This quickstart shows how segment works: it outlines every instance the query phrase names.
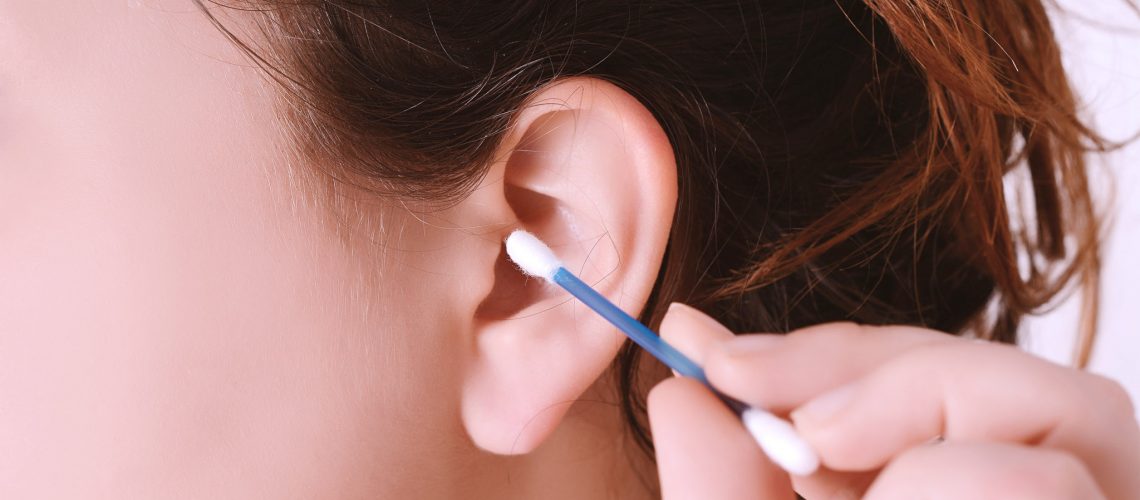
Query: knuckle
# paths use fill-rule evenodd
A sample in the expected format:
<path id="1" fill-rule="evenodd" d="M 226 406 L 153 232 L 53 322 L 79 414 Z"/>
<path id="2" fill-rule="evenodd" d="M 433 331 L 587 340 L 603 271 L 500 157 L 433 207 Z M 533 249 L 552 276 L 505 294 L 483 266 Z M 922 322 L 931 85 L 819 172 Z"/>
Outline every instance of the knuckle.
<path id="1" fill-rule="evenodd" d="M 1108 406 L 1108 411 L 1114 414 L 1124 416 L 1131 418 L 1135 415 L 1135 406 L 1127 390 L 1116 380 L 1096 374 L 1090 374 L 1097 389 L 1096 392 L 1097 396 L 1104 404 Z"/>

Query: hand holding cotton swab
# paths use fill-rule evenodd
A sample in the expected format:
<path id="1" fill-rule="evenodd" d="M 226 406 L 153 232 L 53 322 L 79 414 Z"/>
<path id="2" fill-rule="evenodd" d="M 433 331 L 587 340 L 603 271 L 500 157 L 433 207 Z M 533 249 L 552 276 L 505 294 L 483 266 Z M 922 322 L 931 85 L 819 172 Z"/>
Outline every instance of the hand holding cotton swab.
<path id="1" fill-rule="evenodd" d="M 681 375 L 696 379 L 708 387 L 738 415 L 749 432 L 772 461 L 791 474 L 801 476 L 811 475 L 819 467 L 819 459 L 810 446 L 800 437 L 791 424 L 761 409 L 754 408 L 719 392 L 710 385 L 702 368 L 567 270 L 549 247 L 536 237 L 525 231 L 519 230 L 512 233 L 506 240 L 507 255 L 527 274 L 544 279 L 563 288 L 615 326 L 641 347 Z"/>

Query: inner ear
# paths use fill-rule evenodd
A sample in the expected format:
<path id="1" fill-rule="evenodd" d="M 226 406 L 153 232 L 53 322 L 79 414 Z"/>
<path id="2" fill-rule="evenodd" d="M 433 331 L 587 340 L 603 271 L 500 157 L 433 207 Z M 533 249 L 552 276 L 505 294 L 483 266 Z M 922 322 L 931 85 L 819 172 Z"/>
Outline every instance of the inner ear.
<path id="1" fill-rule="evenodd" d="M 507 203 L 514 211 L 519 223 L 524 227 L 534 228 L 539 227 L 549 227 L 551 223 L 561 222 L 555 219 L 565 215 L 566 209 L 560 206 L 560 202 L 552 197 L 527 188 L 521 187 L 508 181 L 504 187 L 504 195 Z M 508 163 L 508 169 L 519 166 Z"/>
<path id="2" fill-rule="evenodd" d="M 476 319 L 480 321 L 495 321 L 530 315 L 526 310 L 536 304 L 552 304 L 551 300 L 558 295 L 557 289 L 543 280 L 526 275 L 520 271 L 507 255 L 505 247 L 503 245 L 494 265 L 494 282 L 490 291 L 476 309 Z"/>
<path id="3" fill-rule="evenodd" d="M 546 112 L 531 122 L 505 163 L 502 190 L 503 197 L 520 226 L 544 238 L 569 267 L 577 267 L 588 259 L 582 257 L 586 247 L 591 247 L 602 230 L 595 220 L 597 215 L 584 210 L 573 201 L 558 198 L 580 189 L 569 182 L 565 169 L 574 168 L 569 162 L 575 148 L 574 139 L 582 139 L 577 130 L 578 116 L 573 111 L 559 110 Z M 493 287 L 475 311 L 481 321 L 489 321 L 515 318 L 539 312 L 569 300 L 558 288 L 540 279 L 524 275 L 507 257 L 505 247 L 501 247 L 495 264 Z"/>

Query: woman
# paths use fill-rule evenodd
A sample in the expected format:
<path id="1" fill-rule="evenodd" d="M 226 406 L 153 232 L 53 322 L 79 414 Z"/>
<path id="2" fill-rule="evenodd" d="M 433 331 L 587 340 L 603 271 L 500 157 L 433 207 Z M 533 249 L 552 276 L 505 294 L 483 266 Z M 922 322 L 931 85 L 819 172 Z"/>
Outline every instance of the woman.
<path id="1" fill-rule="evenodd" d="M 1134 498 L 1140 495 L 1140 437 L 1127 396 L 1107 379 L 1041 362 L 1012 348 L 1019 320 L 1072 285 L 1096 292 L 1098 229 L 1081 154 L 1104 144 L 1079 121 L 1041 2 L 942 1 L 532 2 L 235 1 L 223 4 L 145 0 L 112 4 L 10 1 L 0 5 L 3 243 L 0 248 L 0 494 L 6 498 L 646 498 L 827 498 L 845 495 L 887 498 Z M 789 415 L 820 453 L 825 469 L 809 478 L 787 478 L 767 463 L 736 421 L 700 388 L 640 356 L 619 334 L 556 291 L 524 279 L 502 255 L 502 237 L 520 226 L 540 235 L 605 294 L 649 322 L 706 367 L 715 385 L 735 396 Z M 1013 170 L 1029 176 L 1025 219 L 1009 212 L 1002 181 Z"/>

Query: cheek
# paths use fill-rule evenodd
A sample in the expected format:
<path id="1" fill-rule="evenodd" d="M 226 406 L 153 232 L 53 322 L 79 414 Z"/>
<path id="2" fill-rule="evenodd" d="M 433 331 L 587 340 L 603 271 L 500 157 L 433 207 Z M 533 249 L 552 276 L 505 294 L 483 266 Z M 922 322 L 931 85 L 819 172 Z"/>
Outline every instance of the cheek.
<path id="1" fill-rule="evenodd" d="M 398 313 L 400 303 L 361 291 L 362 266 L 326 226 L 315 207 L 296 202 L 284 182 L 267 88 L 259 75 L 224 60 L 240 60 L 219 40 L 207 47 L 185 45 L 213 29 L 203 21 L 189 28 L 134 12 L 65 9 L 57 13 L 37 1 L 0 7 L 20 30 L 2 48 L 15 62 L 3 75 L 4 134 L 0 151 L 0 410 L 0 484 L 68 487 L 51 479 L 63 471 L 70 485 L 146 488 L 135 475 L 146 470 L 154 481 L 191 481 L 197 488 L 233 474 L 231 459 L 247 453 L 259 457 L 244 473 L 249 477 L 288 469 L 295 483 L 355 457 L 303 453 L 306 448 L 326 450 L 370 440 L 398 449 L 420 438 L 414 429 L 384 426 L 385 421 L 409 420 L 423 409 L 406 401 L 446 384 L 447 377 L 418 377 L 416 371 L 443 348 L 399 333 L 414 326 Z M 428 319 L 415 326 L 421 332 L 446 327 L 442 319 Z"/>

